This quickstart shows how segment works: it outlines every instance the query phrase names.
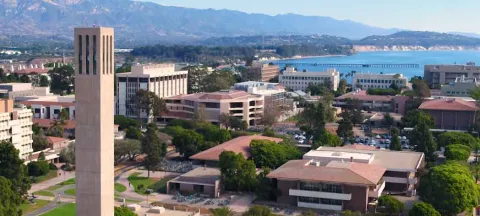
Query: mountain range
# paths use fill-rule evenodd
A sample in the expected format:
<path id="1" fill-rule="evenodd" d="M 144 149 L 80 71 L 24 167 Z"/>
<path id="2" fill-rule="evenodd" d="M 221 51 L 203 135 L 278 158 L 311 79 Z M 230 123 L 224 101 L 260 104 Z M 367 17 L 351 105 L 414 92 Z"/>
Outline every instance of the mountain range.
<path id="1" fill-rule="evenodd" d="M 215 37 L 230 37 L 260 35 L 333 35 L 337 37 L 352 39 L 358 39 L 373 35 L 388 35 L 401 31 L 397 29 L 388 29 L 371 26 L 348 20 L 339 20 L 329 17 L 288 14 L 272 16 L 263 14 L 251 14 L 230 10 L 196 9 L 160 5 L 155 3 L 126 0 L 0 0 L 0 39 L 4 45 L 22 43 L 39 40 L 62 41 L 71 41 L 73 33 L 73 28 L 77 26 L 90 26 L 94 25 L 115 27 L 116 33 L 116 43 L 128 47 L 156 43 L 180 43 L 195 41 Z"/>

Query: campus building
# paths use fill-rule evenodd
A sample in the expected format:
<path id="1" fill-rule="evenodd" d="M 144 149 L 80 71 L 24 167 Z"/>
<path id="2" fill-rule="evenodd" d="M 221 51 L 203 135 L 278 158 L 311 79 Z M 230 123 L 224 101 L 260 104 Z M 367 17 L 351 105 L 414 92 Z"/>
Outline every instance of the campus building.
<path id="1" fill-rule="evenodd" d="M 33 111 L 33 119 L 47 119 L 54 120 L 59 119 L 59 116 L 62 110 L 66 110 L 68 114 L 68 120 L 75 120 L 76 111 L 75 110 L 75 95 L 62 96 L 56 95 L 51 96 L 41 96 L 21 97 L 18 103 L 31 108 Z"/>
<path id="2" fill-rule="evenodd" d="M 405 114 L 406 105 L 408 98 L 407 96 L 396 96 L 374 95 L 368 95 L 365 90 L 361 91 L 357 90 L 357 91 L 350 92 L 340 96 L 334 99 L 333 106 L 338 107 L 344 108 L 353 106 L 364 110 L 386 112 L 392 112 L 400 114 Z"/>
<path id="3" fill-rule="evenodd" d="M 266 64 L 259 62 L 254 64 L 252 68 L 255 72 L 260 74 L 261 79 L 259 79 L 263 82 L 269 82 L 269 81 L 277 76 L 279 76 L 279 73 L 280 69 L 278 65 L 274 65 Z"/>
<path id="4" fill-rule="evenodd" d="M 392 84 L 395 84 L 399 89 L 407 87 L 407 85 L 408 81 L 406 77 L 403 77 L 403 74 L 383 74 L 361 73 L 357 73 L 354 75 L 353 82 L 353 87 L 361 89 L 366 90 L 370 88 L 380 88 L 385 89 L 390 88 Z"/>
<path id="5" fill-rule="evenodd" d="M 423 102 L 418 109 L 423 111 L 429 114 L 434 118 L 435 122 L 435 128 L 439 129 L 462 130 L 467 130 L 474 125 L 476 118 L 476 114 L 478 109 L 476 103 L 473 101 L 468 101 L 456 98 L 446 98 L 440 99 L 430 100 Z"/>
<path id="6" fill-rule="evenodd" d="M 16 102 L 19 97 L 32 96 L 36 95 L 37 96 L 44 96 L 51 95 L 50 92 L 50 88 L 48 87 L 34 87 L 33 88 L 32 83 L 4 83 L 0 84 L 0 97 L 3 98 L 14 99 Z"/>
<path id="7" fill-rule="evenodd" d="M 2 99 L 0 102 L 0 141 L 4 141 L 11 142 L 15 148 L 19 150 L 19 157 L 22 159 L 28 160 L 29 154 L 33 152 L 32 143 L 33 143 L 32 134 L 33 134 L 32 127 L 32 113 L 30 109 L 22 108 L 14 108 L 13 104 L 13 100 L 9 99 Z"/>
<path id="8" fill-rule="evenodd" d="M 235 90 L 239 90 L 247 92 L 251 94 L 264 96 L 265 106 L 265 110 L 278 108 L 282 106 L 284 107 L 288 107 L 292 109 L 294 108 L 294 101 L 286 98 L 287 93 L 284 87 L 277 83 L 260 82 L 250 81 L 245 82 L 237 83 L 231 88 Z"/>
<path id="9" fill-rule="evenodd" d="M 189 120 L 193 119 L 195 113 L 200 113 L 205 120 L 215 124 L 219 124 L 219 118 L 220 114 L 225 113 L 243 120 L 247 122 L 248 125 L 255 125 L 255 121 L 259 120 L 263 114 L 264 110 L 264 97 L 260 95 L 254 95 L 243 91 L 233 90 L 222 90 L 222 91 L 206 93 L 199 93 L 184 95 L 179 95 L 171 97 L 165 99 L 168 112 L 162 114 L 158 121 L 163 122 L 167 122 L 173 119 L 182 119 Z"/>
<path id="10" fill-rule="evenodd" d="M 279 79 L 280 84 L 294 91 L 298 90 L 305 91 L 310 84 L 318 85 L 323 83 L 329 85 L 332 89 L 336 91 L 338 87 L 340 79 L 339 76 L 339 72 L 335 69 L 328 69 L 323 72 L 299 72 L 295 69 L 291 67 L 288 67 L 280 74 Z"/>
<path id="11" fill-rule="evenodd" d="M 465 65 L 424 65 L 424 75 L 423 79 L 429 84 L 431 88 L 438 88 L 442 85 L 452 83 L 450 82 L 455 82 L 456 78 L 463 76 L 469 78 L 480 78 L 480 66 L 475 66 L 475 63 L 470 62 Z"/>
<path id="12" fill-rule="evenodd" d="M 320 147 L 310 151 L 303 156 L 303 160 L 296 160 L 290 161 L 270 173 L 268 177 L 277 180 L 277 187 L 281 192 L 277 199 L 278 203 L 301 207 L 339 211 L 348 210 L 366 212 L 370 204 L 374 204 L 383 192 L 389 192 L 404 193 L 408 195 L 414 195 L 419 181 L 417 172 L 425 166 L 424 153 L 352 148 L 330 147 Z"/>
<path id="13" fill-rule="evenodd" d="M 469 78 L 463 76 L 455 78 L 455 81 L 445 85 L 441 85 L 441 95 L 446 96 L 467 97 L 471 96 L 470 95 L 470 91 L 474 89 L 479 86 L 480 86 L 480 78 L 473 77 Z"/>
<path id="14" fill-rule="evenodd" d="M 147 90 L 154 93 L 161 98 L 166 98 L 178 95 L 187 94 L 187 81 L 188 71 L 175 71 L 175 64 L 152 64 L 150 65 L 142 65 L 132 66 L 132 71 L 127 73 L 122 73 L 116 74 L 116 83 L 117 87 L 116 96 L 116 115 L 122 115 L 130 117 L 137 117 L 137 110 L 135 107 L 135 103 L 132 103 L 136 94 L 140 89 Z M 141 117 L 145 119 L 148 117 L 146 113 L 142 112 Z"/>
<path id="15" fill-rule="evenodd" d="M 178 192 L 187 193 L 191 194 L 195 193 L 214 198 L 219 198 L 221 191 L 221 173 L 218 168 L 198 167 L 167 182 L 167 194 L 174 194 Z"/>

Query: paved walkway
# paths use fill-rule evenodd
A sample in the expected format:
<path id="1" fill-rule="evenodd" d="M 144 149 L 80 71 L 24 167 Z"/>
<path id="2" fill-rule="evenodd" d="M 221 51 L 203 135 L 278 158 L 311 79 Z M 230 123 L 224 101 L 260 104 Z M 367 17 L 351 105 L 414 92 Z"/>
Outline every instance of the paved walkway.
<path id="1" fill-rule="evenodd" d="M 65 175 L 63 171 L 59 170 L 59 173 L 61 173 L 61 176 L 58 176 L 49 180 L 39 183 L 32 184 L 32 186 L 30 190 L 27 192 L 30 194 L 47 188 L 53 186 L 70 179 L 75 177 L 75 172 L 65 172 Z"/>

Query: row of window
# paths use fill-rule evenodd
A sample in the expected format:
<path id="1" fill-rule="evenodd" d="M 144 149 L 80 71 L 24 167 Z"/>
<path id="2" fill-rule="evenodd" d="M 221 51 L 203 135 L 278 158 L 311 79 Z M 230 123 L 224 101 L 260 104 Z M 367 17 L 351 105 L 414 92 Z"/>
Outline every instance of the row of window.
<path id="1" fill-rule="evenodd" d="M 282 79 L 285 80 L 331 80 L 331 77 L 312 77 L 296 76 L 282 76 Z"/>
<path id="2" fill-rule="evenodd" d="M 467 92 L 464 92 L 450 91 L 445 92 L 448 94 L 463 95 L 468 95 L 471 93 Z"/>
<path id="3" fill-rule="evenodd" d="M 302 190 L 315 191 L 319 191 L 333 193 L 343 193 L 343 189 L 341 185 L 331 184 L 314 183 L 310 182 L 300 182 L 300 189 Z"/>
<path id="4" fill-rule="evenodd" d="M 382 83 L 391 84 L 392 82 L 398 84 L 402 84 L 403 82 L 403 80 L 385 80 L 369 79 L 358 79 L 357 82 L 360 83 Z"/>
<path id="5" fill-rule="evenodd" d="M 150 81 L 151 82 L 161 81 L 178 80 L 183 78 L 187 78 L 187 75 L 174 75 L 170 76 L 161 77 L 151 78 L 147 78 L 129 77 L 118 77 L 118 82 L 145 82 L 145 83 Z"/>
<path id="6" fill-rule="evenodd" d="M 337 205 L 341 206 L 343 202 L 341 201 L 343 200 L 327 199 L 322 198 L 308 197 L 298 197 L 298 201 L 301 202 L 316 204 L 333 205 Z"/>
<path id="7" fill-rule="evenodd" d="M 85 73 L 86 74 L 90 74 L 90 62 L 93 61 L 93 69 L 92 74 L 95 75 L 97 74 L 97 36 L 95 35 L 89 36 L 91 35 L 85 35 L 85 55 L 86 71 L 83 70 L 83 36 L 78 34 L 78 44 L 79 50 L 78 54 L 79 70 L 79 74 Z M 107 73 L 108 75 L 113 73 L 112 61 L 113 62 L 113 36 L 103 36 L 103 53 L 102 57 L 103 67 L 103 74 Z M 91 58 L 90 54 L 90 37 L 92 40 L 92 45 L 93 49 L 92 52 L 93 54 Z"/>
<path id="8" fill-rule="evenodd" d="M 287 81 L 283 81 L 282 84 L 284 84 L 289 85 L 287 84 L 296 85 L 307 85 L 311 83 L 316 85 L 318 84 L 325 83 L 323 82 L 313 82 L 309 81 L 303 82 Z"/>

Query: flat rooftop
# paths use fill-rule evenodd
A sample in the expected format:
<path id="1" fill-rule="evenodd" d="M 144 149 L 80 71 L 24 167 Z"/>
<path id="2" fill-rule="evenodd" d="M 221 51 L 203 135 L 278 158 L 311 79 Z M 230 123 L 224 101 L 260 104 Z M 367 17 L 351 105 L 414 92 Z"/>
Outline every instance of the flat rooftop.
<path id="1" fill-rule="evenodd" d="M 348 162 L 352 157 L 354 160 L 358 160 L 367 161 L 367 162 L 374 157 L 374 154 L 370 153 L 351 152 L 347 152 L 350 150 L 342 151 L 326 151 L 311 150 L 304 155 L 304 158 L 316 158 L 314 157 L 323 158 L 329 158 L 343 159 Z"/>
<path id="2" fill-rule="evenodd" d="M 311 151 L 304 155 L 304 157 L 307 155 L 314 157 L 323 158 L 321 157 L 328 158 L 325 156 L 331 155 L 335 152 L 340 152 L 344 155 L 347 155 L 355 157 L 363 158 L 368 157 L 365 155 L 372 155 L 373 159 L 372 164 L 380 165 L 390 171 L 408 171 L 415 172 L 418 168 L 424 158 L 424 154 L 419 152 L 403 151 L 399 151 L 381 150 L 377 149 L 373 150 L 357 149 L 350 148 L 324 147 L 320 147 L 317 149 Z"/>
<path id="3" fill-rule="evenodd" d="M 217 168 L 199 167 L 197 168 L 192 170 L 188 172 L 169 181 L 169 182 L 180 183 L 186 183 L 197 184 L 210 185 L 214 186 L 219 179 L 220 181 L 221 175 L 221 171 Z"/>

